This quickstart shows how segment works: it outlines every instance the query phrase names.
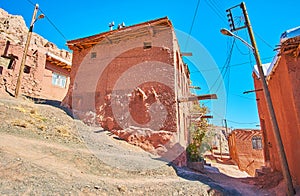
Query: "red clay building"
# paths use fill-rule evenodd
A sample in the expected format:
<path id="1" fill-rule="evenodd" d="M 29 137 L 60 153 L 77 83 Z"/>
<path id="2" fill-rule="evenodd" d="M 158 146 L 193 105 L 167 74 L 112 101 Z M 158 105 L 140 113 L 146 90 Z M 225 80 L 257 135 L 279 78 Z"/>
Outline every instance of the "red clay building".
<path id="1" fill-rule="evenodd" d="M 21 93 L 31 97 L 58 100 L 62 100 L 67 91 L 69 82 L 69 74 L 71 67 L 71 54 L 67 51 L 58 49 L 53 43 L 51 43 L 37 34 L 33 33 L 33 34 L 27 55 L 21 86 Z M 5 10 L 0 9 L 0 79 L 0 90 L 2 89 L 14 94 L 24 49 L 26 38 L 28 31 L 23 18 L 20 16 L 9 15 Z"/>
<path id="2" fill-rule="evenodd" d="M 256 172 L 256 169 L 258 169 L 264 166 L 264 154 L 263 150 L 264 142 L 263 144 L 262 134 L 260 130 L 251 130 L 237 129 L 232 131 L 229 135 L 228 141 L 230 157 L 235 161 L 241 171 L 246 171 L 249 175 L 254 176 Z"/>
<path id="3" fill-rule="evenodd" d="M 294 34 L 300 31 L 299 28 L 288 31 L 284 34 L 285 38 L 281 40 L 281 42 L 278 54 L 271 64 L 266 64 L 267 68 L 265 74 L 267 78 L 267 81 L 280 131 L 281 136 L 289 167 L 293 179 L 299 186 L 300 182 L 300 169 L 299 165 L 300 161 L 300 144 L 299 140 L 300 136 L 300 76 L 300 60 L 299 56 L 300 50 L 300 36 L 289 37 L 289 35 Z M 278 153 L 275 142 L 273 130 L 264 95 L 260 89 L 262 89 L 261 81 L 256 74 L 253 74 L 257 100 L 258 110 L 265 143 L 265 160 L 271 167 L 273 169 L 281 171 L 281 168 Z"/>
<path id="4" fill-rule="evenodd" d="M 47 48 L 43 49 L 35 48 L 37 49 L 30 48 L 29 52 L 28 52 L 22 80 L 21 93 L 27 95 L 31 97 L 55 100 L 61 101 L 64 97 L 67 91 L 69 82 L 69 75 L 71 67 L 70 63 L 66 60 L 61 57 L 54 54 L 50 52 L 46 52 Z M 0 61 L 0 87 L 13 94 L 15 90 L 24 48 L 22 45 L 12 44 L 8 41 L 0 40 L 0 50 L 1 54 Z"/>
<path id="5" fill-rule="evenodd" d="M 188 66 L 183 63 L 180 51 L 172 25 L 168 18 L 162 18 L 127 27 L 119 25 L 118 29 L 79 39 L 68 41 L 67 45 L 73 52 L 73 56 L 70 87 L 63 103 L 71 108 L 78 117 L 89 123 L 97 123 L 131 143 L 139 146 L 146 150 L 157 153 L 165 152 L 166 145 L 171 148 L 176 143 L 183 153 L 187 140 L 188 117 L 190 104 L 186 102 L 179 103 L 179 99 L 190 96 L 189 87 L 190 82 Z"/>

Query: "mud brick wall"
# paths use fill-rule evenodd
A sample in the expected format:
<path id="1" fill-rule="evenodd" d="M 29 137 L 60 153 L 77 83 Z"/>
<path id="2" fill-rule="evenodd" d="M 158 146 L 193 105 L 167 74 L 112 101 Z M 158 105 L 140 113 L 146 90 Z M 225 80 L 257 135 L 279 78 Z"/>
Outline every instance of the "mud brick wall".
<path id="1" fill-rule="evenodd" d="M 280 133 L 286 154 L 292 177 L 299 185 L 300 183 L 300 169 L 299 165 L 300 159 L 300 144 L 299 140 L 300 136 L 300 120 L 299 116 L 300 112 L 300 92 L 299 88 L 300 82 L 300 58 L 289 54 L 282 54 L 268 79 L 268 85 L 276 116 L 280 131 Z M 281 171 L 281 167 L 272 126 L 265 98 L 263 92 L 261 91 L 256 93 L 259 115 L 265 138 L 267 144 L 265 148 L 268 154 L 270 165 L 275 170 Z M 257 77 L 257 76 L 253 74 L 255 89 L 262 89 L 261 81 Z"/>
<path id="2" fill-rule="evenodd" d="M 264 166 L 264 157 L 263 148 L 259 149 L 254 149 L 252 143 L 252 138 L 258 136 L 262 138 L 262 136 L 261 131 L 255 130 L 234 130 L 229 136 L 228 142 L 229 144 L 229 149 L 231 158 L 236 162 L 240 170 L 245 171 L 252 176 L 256 175 L 255 174 L 255 170 L 261 168 L 259 167 Z M 262 142 L 262 148 L 264 145 L 262 140 Z"/>
<path id="3" fill-rule="evenodd" d="M 44 70 L 44 65 L 46 61 L 46 56 L 37 51 L 29 50 L 27 56 L 26 66 L 30 67 L 29 73 L 23 73 L 23 76 L 21 88 L 22 93 L 34 97 L 39 96 L 42 87 L 41 83 L 43 75 L 42 74 Z M 15 89 L 21 63 L 21 59 L 23 54 L 24 48 L 20 46 L 11 44 L 7 48 L 7 42 L 2 40 L 0 43 L 0 50 L 2 54 L 1 59 L 8 59 L 3 56 L 8 56 L 12 53 L 17 58 L 12 61 L 10 67 L 6 63 L 0 65 L 2 68 L 2 72 L 0 76 L 1 78 L 1 88 L 5 89 L 10 93 L 14 94 Z M 4 50 L 5 52 L 7 54 L 4 54 Z M 10 59 L 7 60 L 11 61 Z"/>
<path id="4" fill-rule="evenodd" d="M 178 103 L 178 97 L 189 97 L 189 78 L 187 66 L 183 64 L 175 34 L 171 26 L 152 26 L 148 24 L 130 27 L 124 30 L 113 31 L 68 42 L 69 46 L 73 53 L 70 87 L 66 96 L 63 101 L 64 105 L 71 108 L 76 116 L 89 124 L 99 124 L 104 128 L 114 133 L 123 139 L 148 151 L 158 154 L 168 151 L 167 147 L 176 151 L 181 151 L 178 156 L 185 151 L 184 147 L 187 143 L 188 133 L 188 116 L 189 108 L 188 103 Z M 100 40 L 92 45 L 88 44 L 94 41 L 95 36 Z M 179 159 L 180 164 L 185 165 L 184 157 Z M 182 143 L 182 147 L 173 145 L 177 142 Z"/>
<path id="5" fill-rule="evenodd" d="M 21 85 L 21 93 L 33 97 L 60 100 L 64 97 L 67 91 L 68 85 L 64 88 L 58 88 L 52 85 L 51 79 L 53 70 L 54 72 L 61 73 L 67 77 L 69 76 L 69 71 L 47 61 L 46 52 L 49 52 L 57 56 L 65 61 L 71 61 L 72 55 L 67 51 L 59 48 L 54 44 L 50 42 L 36 33 L 32 33 L 32 34 L 25 64 L 28 73 L 23 73 Z M 23 55 L 28 29 L 22 16 L 12 15 L 0 8 L 0 91 L 7 91 L 12 94 L 14 94 L 17 80 Z"/>

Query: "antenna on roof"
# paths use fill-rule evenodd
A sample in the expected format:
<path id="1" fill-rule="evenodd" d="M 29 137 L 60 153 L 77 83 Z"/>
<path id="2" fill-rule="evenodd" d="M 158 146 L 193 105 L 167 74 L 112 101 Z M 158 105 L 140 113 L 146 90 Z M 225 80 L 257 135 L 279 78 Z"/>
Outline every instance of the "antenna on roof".
<path id="1" fill-rule="evenodd" d="M 118 29 L 124 28 L 125 27 L 125 23 L 123 22 L 120 24 L 118 24 Z"/>
<path id="2" fill-rule="evenodd" d="M 114 25 L 114 21 L 113 20 L 110 24 L 109 22 L 109 26 L 110 30 L 113 30 Z"/>

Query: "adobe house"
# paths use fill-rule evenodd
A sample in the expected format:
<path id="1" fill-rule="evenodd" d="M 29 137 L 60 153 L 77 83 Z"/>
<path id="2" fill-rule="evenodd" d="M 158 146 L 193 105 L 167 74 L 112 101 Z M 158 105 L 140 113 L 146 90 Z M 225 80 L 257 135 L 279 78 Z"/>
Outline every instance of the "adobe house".
<path id="1" fill-rule="evenodd" d="M 177 101 L 181 98 L 187 98 L 190 94 L 189 89 L 190 79 L 188 66 L 182 61 L 181 53 L 171 21 L 166 17 L 126 27 L 122 24 L 116 29 L 91 36 L 73 40 L 67 42 L 68 47 L 73 51 L 73 57 L 69 90 L 62 104 L 71 108 L 77 117 L 90 124 L 99 124 L 104 128 L 109 130 L 130 143 L 137 145 L 148 151 L 159 154 L 164 153 L 177 144 L 179 151 L 183 152 L 188 138 L 187 128 L 189 124 L 188 119 L 190 103 Z"/>
<path id="2" fill-rule="evenodd" d="M 256 173 L 256 169 L 258 169 L 264 166 L 264 156 L 263 147 L 264 145 L 261 131 L 259 130 L 251 130 L 239 129 L 235 129 L 229 134 L 228 141 L 230 157 L 235 161 L 241 171 L 245 171 L 250 175 L 254 177 Z"/>
<path id="3" fill-rule="evenodd" d="M 67 91 L 69 83 L 69 75 L 71 67 L 71 54 L 67 51 L 58 49 L 54 44 L 48 41 L 37 34 L 33 33 L 27 56 L 21 84 L 21 93 L 28 96 L 36 98 L 41 98 L 61 101 L 65 95 Z M 5 10 L 0 9 L 0 88 L 14 95 L 17 80 L 24 50 L 25 41 L 24 37 L 26 37 L 28 30 L 22 17 L 8 14 Z"/>
<path id="4" fill-rule="evenodd" d="M 300 169 L 299 165 L 300 161 L 300 144 L 299 140 L 300 136 L 300 88 L 299 90 L 300 82 L 300 60 L 299 56 L 300 50 L 300 27 L 286 31 L 282 36 L 280 44 L 278 49 L 278 53 L 274 59 L 270 64 L 265 64 L 265 73 L 271 97 L 279 127 L 282 140 L 292 178 L 299 186 L 300 182 Z M 256 70 L 254 71 L 253 76 L 256 91 L 257 103 L 261 126 L 265 140 L 265 160 L 273 170 L 281 171 L 280 163 L 273 133 L 273 130 L 264 95 L 261 90 L 262 86 Z"/>
<path id="5" fill-rule="evenodd" d="M 28 51 L 25 67 L 23 73 L 22 83 L 21 90 L 22 94 L 32 97 L 37 98 L 49 99 L 53 100 L 57 100 L 61 101 L 66 94 L 69 82 L 69 76 L 71 65 L 68 61 L 50 52 L 41 51 L 37 49 Z M 18 45 L 12 44 L 8 41 L 0 40 L 0 49 L 1 53 L 0 62 L 0 87 L 13 94 L 15 90 L 23 53 L 24 47 Z"/>

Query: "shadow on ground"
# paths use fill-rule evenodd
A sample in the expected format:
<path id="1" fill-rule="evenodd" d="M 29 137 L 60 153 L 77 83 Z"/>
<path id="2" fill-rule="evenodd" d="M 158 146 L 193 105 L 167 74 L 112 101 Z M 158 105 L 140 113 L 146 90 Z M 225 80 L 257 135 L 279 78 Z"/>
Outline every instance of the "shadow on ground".
<path id="1" fill-rule="evenodd" d="M 25 96 L 26 98 L 31 100 L 34 101 L 35 104 L 42 104 L 52 106 L 60 109 L 64 111 L 65 112 L 67 112 L 65 113 L 71 117 L 71 118 L 76 119 L 76 118 L 73 113 L 70 109 L 65 107 L 61 105 L 61 101 L 46 99 L 30 97 L 31 96 Z"/>
<path id="2" fill-rule="evenodd" d="M 198 181 L 209 186 L 211 188 L 209 192 L 209 194 L 211 193 L 214 195 L 243 195 L 235 189 L 234 189 L 230 187 L 225 187 L 221 186 L 215 181 L 206 175 L 193 171 L 186 167 L 177 167 L 173 165 L 172 166 L 176 172 L 176 174 L 180 177 L 190 181 Z"/>

